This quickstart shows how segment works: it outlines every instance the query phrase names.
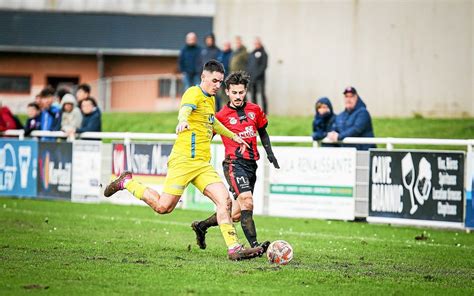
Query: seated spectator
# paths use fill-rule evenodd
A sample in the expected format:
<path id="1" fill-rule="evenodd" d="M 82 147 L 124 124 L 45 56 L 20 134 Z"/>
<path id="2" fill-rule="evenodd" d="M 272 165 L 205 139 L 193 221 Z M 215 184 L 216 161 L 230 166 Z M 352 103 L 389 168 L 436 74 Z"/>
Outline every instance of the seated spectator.
<path id="1" fill-rule="evenodd" d="M 62 108 L 61 130 L 65 132 L 69 132 L 71 130 L 75 130 L 81 128 L 82 118 L 82 114 L 78 107 L 76 107 L 76 101 L 75 97 L 71 94 L 65 94 L 63 97 L 61 102 Z"/>
<path id="2" fill-rule="evenodd" d="M 9 108 L 0 104 L 0 132 L 3 131 L 13 129 L 18 129 L 22 128 L 21 124 L 18 120 L 12 113 Z"/>
<path id="3" fill-rule="evenodd" d="M 366 108 L 365 104 L 359 96 L 355 88 L 353 87 L 347 87 L 343 93 L 345 97 L 344 102 L 345 110 L 337 116 L 334 128 L 327 136 L 332 142 L 340 141 L 348 137 L 374 137 L 374 134 L 370 115 Z M 358 150 L 367 150 L 371 148 L 375 148 L 376 146 L 372 144 L 344 144 L 343 147 L 354 147 Z"/>
<path id="4" fill-rule="evenodd" d="M 312 136 L 313 140 L 318 141 L 324 139 L 331 130 L 333 130 L 333 125 L 335 122 L 336 115 L 334 114 L 332 105 L 330 101 L 327 97 L 322 97 L 316 102 L 315 107 L 315 111 L 316 113 L 313 120 L 313 132 Z"/>
<path id="5" fill-rule="evenodd" d="M 27 105 L 27 114 L 28 118 L 25 124 L 24 131 L 25 131 L 24 136 L 29 136 L 33 130 L 39 130 L 40 128 L 40 118 L 41 112 L 40 107 L 37 103 L 33 102 Z"/>
<path id="6" fill-rule="evenodd" d="M 88 97 L 82 101 L 81 108 L 83 119 L 80 128 L 76 130 L 77 133 L 88 132 L 101 132 L 101 114 L 97 106 L 95 99 Z"/>

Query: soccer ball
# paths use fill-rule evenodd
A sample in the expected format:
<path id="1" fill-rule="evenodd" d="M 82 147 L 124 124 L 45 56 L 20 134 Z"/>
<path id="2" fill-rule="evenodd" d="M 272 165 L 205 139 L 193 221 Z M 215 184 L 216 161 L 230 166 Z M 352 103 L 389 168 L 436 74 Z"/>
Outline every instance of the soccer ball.
<path id="1" fill-rule="evenodd" d="M 285 265 L 287 264 L 292 260 L 293 256 L 293 249 L 289 243 L 283 240 L 279 240 L 272 242 L 269 246 L 267 250 L 267 257 L 269 262 L 273 264 Z"/>

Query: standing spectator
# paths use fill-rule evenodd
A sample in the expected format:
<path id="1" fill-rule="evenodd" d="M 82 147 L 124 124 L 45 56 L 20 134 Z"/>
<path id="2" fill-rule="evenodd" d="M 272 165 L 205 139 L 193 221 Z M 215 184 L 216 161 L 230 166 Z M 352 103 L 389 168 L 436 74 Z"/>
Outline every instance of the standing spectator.
<path id="1" fill-rule="evenodd" d="M 227 76 L 230 72 L 229 65 L 230 67 L 230 62 L 232 54 L 231 44 L 229 41 L 225 41 L 223 45 L 222 50 L 219 55 L 217 59 L 219 61 L 223 64 L 225 71 L 225 76 Z"/>
<path id="2" fill-rule="evenodd" d="M 242 40 L 240 36 L 236 36 L 235 39 L 235 51 L 234 51 L 230 60 L 230 72 L 242 71 L 246 71 L 247 69 L 248 55 L 246 47 L 242 44 Z"/>
<path id="3" fill-rule="evenodd" d="M 193 32 L 189 32 L 186 36 L 186 45 L 181 49 L 179 57 L 179 71 L 183 74 L 184 84 L 184 88 L 186 89 L 192 86 L 200 83 L 200 75 L 202 70 L 201 53 L 201 48 L 197 44 L 197 35 Z"/>
<path id="4" fill-rule="evenodd" d="M 55 95 L 55 90 L 50 86 L 44 88 L 40 93 L 41 103 L 41 107 L 40 130 L 47 131 L 59 131 L 61 126 L 61 114 L 60 109 L 53 105 L 55 98 L 54 93 Z M 55 140 L 53 138 L 43 137 L 42 140 L 49 141 Z"/>
<path id="5" fill-rule="evenodd" d="M 202 48 L 201 57 L 202 66 L 210 60 L 217 60 L 221 53 L 221 50 L 216 46 L 215 41 L 215 35 L 212 33 L 205 37 L 205 44 L 206 46 L 203 50 Z"/>
<path id="6" fill-rule="evenodd" d="M 12 113 L 9 108 L 0 104 L 0 131 L 3 131 L 13 129 L 17 129 L 21 128 L 20 124 L 21 124 L 15 117 Z"/>
<path id="7" fill-rule="evenodd" d="M 248 71 L 251 76 L 251 87 L 250 87 L 252 99 L 250 100 L 257 104 L 258 104 L 258 97 L 260 94 L 261 100 L 261 106 L 263 107 L 264 113 L 268 114 L 267 103 L 265 92 L 265 73 L 267 66 L 268 61 L 268 57 L 259 37 L 257 37 L 254 42 L 255 49 L 249 54 L 248 65 Z"/>
<path id="8" fill-rule="evenodd" d="M 328 133 L 328 139 L 334 142 L 342 140 L 347 137 L 374 137 L 374 134 L 372 126 L 371 117 L 367 109 L 365 104 L 359 96 L 355 88 L 351 86 L 345 89 L 343 93 L 345 97 L 344 100 L 345 110 L 336 117 L 336 121 L 334 131 Z M 358 144 L 354 145 L 348 144 L 343 144 L 342 147 L 354 147 L 358 150 L 367 150 L 371 148 L 375 148 L 376 146 L 372 144 Z"/>
<path id="9" fill-rule="evenodd" d="M 87 132 L 101 132 L 101 114 L 98 109 L 97 104 L 94 98 L 88 97 L 82 101 L 81 108 L 82 113 L 83 117 L 82 122 L 80 127 L 74 131 L 78 133 Z"/>
<path id="10" fill-rule="evenodd" d="M 91 87 L 90 85 L 86 83 L 83 83 L 79 85 L 76 92 L 77 103 L 80 109 L 81 103 L 82 101 L 90 96 L 91 91 Z"/>
<path id="11" fill-rule="evenodd" d="M 71 130 L 75 130 L 81 128 L 82 119 L 82 115 L 80 109 L 76 105 L 76 100 L 73 95 L 69 93 L 64 95 L 61 103 L 62 109 L 61 129 L 65 132 L 69 132 Z"/>
<path id="12" fill-rule="evenodd" d="M 28 118 L 25 124 L 24 130 L 24 134 L 25 136 L 29 136 L 33 130 L 39 130 L 40 128 L 41 112 L 40 107 L 37 103 L 33 102 L 27 105 L 27 116 Z"/>
<path id="13" fill-rule="evenodd" d="M 67 94 L 70 94 L 71 93 L 68 89 L 64 88 L 59 88 L 61 89 L 57 90 L 57 97 L 60 105 L 61 105 L 63 97 Z"/>
<path id="14" fill-rule="evenodd" d="M 316 102 L 315 107 L 315 115 L 313 121 L 313 132 L 312 137 L 314 141 L 318 141 L 324 139 L 330 131 L 334 130 L 333 126 L 335 122 L 336 116 L 333 111 L 332 105 L 330 101 L 327 97 L 322 97 Z M 334 146 L 332 145 L 327 145 L 323 143 L 322 146 Z"/>

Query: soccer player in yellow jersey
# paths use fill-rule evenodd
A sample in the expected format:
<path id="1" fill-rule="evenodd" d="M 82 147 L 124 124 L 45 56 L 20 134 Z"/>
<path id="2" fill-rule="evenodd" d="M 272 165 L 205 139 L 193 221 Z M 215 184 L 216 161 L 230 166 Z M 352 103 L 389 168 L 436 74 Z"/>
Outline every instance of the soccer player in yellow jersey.
<path id="1" fill-rule="evenodd" d="M 228 257 L 232 260 L 250 259 L 262 255 L 263 251 L 262 247 L 245 248 L 239 243 L 230 214 L 232 201 L 224 184 L 210 163 L 210 144 L 214 132 L 231 139 L 238 143 L 243 154 L 248 145 L 241 138 L 222 125 L 215 117 L 215 100 L 214 96 L 222 84 L 224 76 L 224 69 L 222 64 L 214 60 L 211 60 L 204 65 L 200 85 L 190 87 L 183 95 L 178 117 L 178 124 L 176 128 L 177 138 L 174 144 L 168 163 L 168 172 L 165 180 L 163 192 L 160 196 L 155 190 L 145 186 L 132 178 L 131 172 L 124 172 L 106 187 L 104 195 L 108 197 L 121 190 L 125 189 L 132 193 L 135 197 L 144 201 L 156 212 L 160 214 L 166 214 L 172 212 L 176 206 L 187 185 L 191 183 L 215 203 L 218 223 L 228 249 Z"/>

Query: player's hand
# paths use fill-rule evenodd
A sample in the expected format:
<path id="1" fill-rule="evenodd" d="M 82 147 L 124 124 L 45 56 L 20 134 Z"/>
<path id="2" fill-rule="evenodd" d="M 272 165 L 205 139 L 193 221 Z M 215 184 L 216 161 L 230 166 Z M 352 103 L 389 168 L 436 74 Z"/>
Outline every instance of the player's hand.
<path id="1" fill-rule="evenodd" d="M 189 126 L 188 122 L 184 121 L 180 122 L 179 122 L 176 128 L 176 134 L 178 134 L 184 131 L 185 130 L 189 130 Z"/>
<path id="2" fill-rule="evenodd" d="M 239 144 L 240 144 L 240 148 L 239 151 L 242 155 L 245 152 L 246 148 L 250 148 L 249 144 L 247 143 L 241 138 L 237 135 L 236 135 L 231 139 L 234 141 Z"/>
<path id="3" fill-rule="evenodd" d="M 271 154 L 267 156 L 268 159 L 270 163 L 272 163 L 276 169 L 280 169 L 280 167 L 277 160 L 273 154 Z"/>

